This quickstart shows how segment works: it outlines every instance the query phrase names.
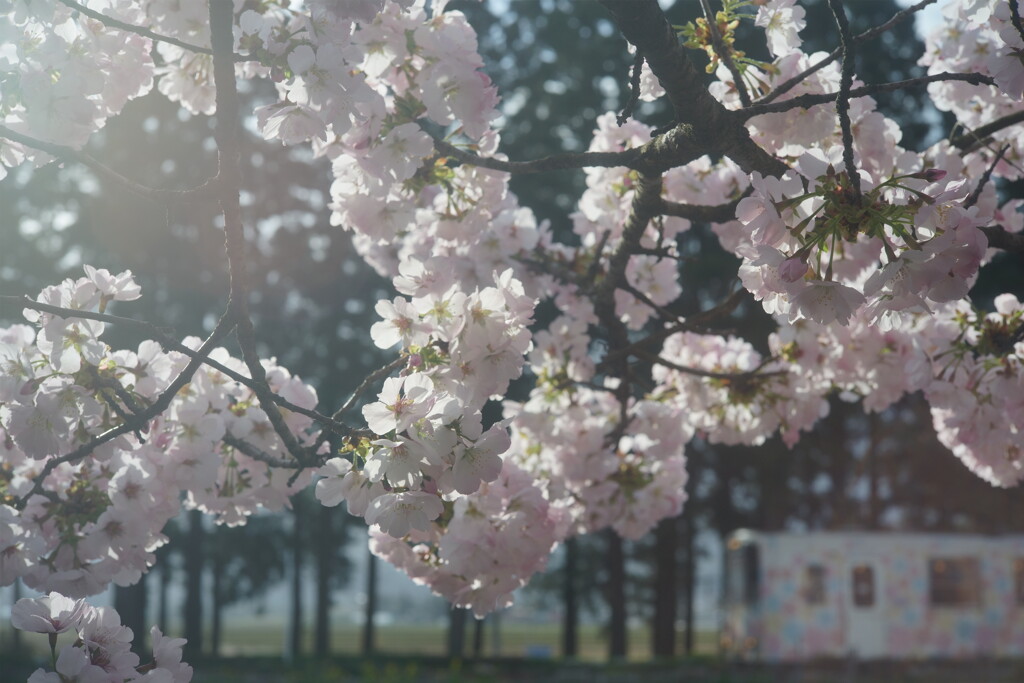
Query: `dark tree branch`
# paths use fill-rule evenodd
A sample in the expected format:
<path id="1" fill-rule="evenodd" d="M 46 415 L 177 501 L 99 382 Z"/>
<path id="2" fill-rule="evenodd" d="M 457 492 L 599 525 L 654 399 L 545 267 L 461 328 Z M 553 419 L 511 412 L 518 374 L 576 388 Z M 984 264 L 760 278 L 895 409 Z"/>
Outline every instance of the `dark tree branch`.
<path id="1" fill-rule="evenodd" d="M 850 90 L 849 97 L 853 98 L 872 95 L 882 92 L 889 92 L 928 84 L 933 82 L 948 81 L 961 81 L 976 85 L 995 85 L 994 80 L 988 76 L 976 73 L 943 73 L 927 76 L 882 84 L 868 85 Z M 733 112 L 737 118 L 745 121 L 754 116 L 770 113 L 781 113 L 798 107 L 806 109 L 818 105 L 831 103 L 835 101 L 839 93 L 829 93 L 801 95 L 787 100 L 770 104 L 755 104 L 748 108 Z"/>
<path id="2" fill-rule="evenodd" d="M 988 241 L 989 247 L 1000 249 L 1014 254 L 1019 257 L 1024 258 L 1024 234 L 1009 232 L 1002 225 L 984 226 L 980 228 L 985 235 Z"/>
<path id="3" fill-rule="evenodd" d="M 88 8 L 73 0 L 59 0 L 62 4 L 111 28 L 132 33 L 161 42 L 173 45 L 192 52 L 209 55 L 213 54 L 212 49 L 188 43 L 172 37 L 158 34 L 144 27 L 127 23 Z M 233 61 L 252 61 L 252 57 L 233 55 Z"/>
<path id="4" fill-rule="evenodd" d="M 675 33 L 656 0 L 601 0 L 601 4 L 609 10 L 625 38 L 643 53 L 650 67 L 664 89 L 674 110 L 676 122 L 692 126 L 690 134 L 697 158 L 705 153 L 714 158 L 725 155 L 732 159 L 746 172 L 758 171 L 764 175 L 780 176 L 788 170 L 787 166 L 753 142 L 742 120 L 737 119 L 707 91 L 702 76 L 685 53 Z"/>
<path id="5" fill-rule="evenodd" d="M 676 167 L 685 165 L 706 153 L 702 145 L 693 132 L 693 127 L 686 124 L 679 124 L 639 147 L 618 152 L 593 152 L 556 155 L 537 160 L 524 162 L 511 162 L 485 157 L 460 149 L 449 143 L 434 137 L 435 147 L 440 154 L 450 156 L 468 164 L 514 174 L 524 174 L 591 167 L 625 167 L 647 174 L 655 175 Z"/>
<path id="6" fill-rule="evenodd" d="M 15 142 L 44 152 L 64 161 L 74 161 L 82 164 L 93 170 L 102 178 L 118 184 L 130 191 L 143 197 L 160 202 L 167 202 L 181 199 L 186 197 L 192 198 L 213 192 L 212 182 L 208 181 L 194 188 L 179 191 L 148 187 L 124 176 L 104 165 L 90 155 L 69 147 L 40 140 L 0 125 L 0 136 Z"/>
<path id="7" fill-rule="evenodd" d="M 640 96 L 640 87 L 642 68 L 645 60 L 641 51 L 637 50 L 631 72 L 630 83 L 629 97 L 622 111 L 617 117 L 616 121 L 619 126 L 624 125 L 632 115 Z"/>
<path id="8" fill-rule="evenodd" d="M 1011 22 L 1023 42 L 1024 40 L 1024 24 L 1021 19 L 1018 0 L 1009 0 L 1009 4 L 1011 13 Z"/>
<path id="9" fill-rule="evenodd" d="M 278 468 L 300 468 L 304 466 L 293 460 L 289 460 L 272 455 L 264 451 L 251 443 L 235 437 L 227 432 L 222 439 L 223 443 L 234 448 L 240 452 L 253 459 Z"/>
<path id="10" fill-rule="evenodd" d="M 855 48 L 850 33 L 850 26 L 841 0 L 828 0 L 841 37 L 842 61 L 840 90 L 836 99 L 836 110 L 840 123 L 843 146 L 843 160 L 855 201 L 859 202 L 861 195 L 860 178 L 855 165 L 852 129 L 849 113 L 850 92 L 855 68 Z"/>
<path id="11" fill-rule="evenodd" d="M 774 90 L 758 100 L 757 104 L 767 104 L 773 101 L 799 84 L 818 71 L 839 58 L 842 53 L 841 47 L 834 50 L 829 55 L 802 72 L 778 85 Z M 892 27 L 930 4 L 934 4 L 938 0 L 922 0 L 914 5 L 898 12 L 886 22 L 853 37 L 853 42 L 858 43 L 869 40 L 887 31 Z"/>
<path id="12" fill-rule="evenodd" d="M 1024 122 L 1024 108 L 1011 113 L 950 140 L 952 146 L 965 151 L 971 151 L 987 143 L 989 137 L 995 133 L 1017 124 Z"/>
<path id="13" fill-rule="evenodd" d="M 749 194 L 749 190 L 740 197 L 726 204 L 710 206 L 704 205 L 695 205 L 662 200 L 658 213 L 669 216 L 684 218 L 695 222 L 710 223 L 721 223 L 735 219 L 735 211 L 740 200 Z"/>
<path id="14" fill-rule="evenodd" d="M 702 333 L 709 333 L 708 325 L 713 322 L 732 313 L 748 294 L 741 288 L 732 293 L 721 303 L 675 324 L 666 327 L 653 333 L 622 348 L 609 351 L 601 362 L 597 364 L 599 370 L 624 357 L 658 349 L 665 339 L 678 332 L 687 331 Z"/>

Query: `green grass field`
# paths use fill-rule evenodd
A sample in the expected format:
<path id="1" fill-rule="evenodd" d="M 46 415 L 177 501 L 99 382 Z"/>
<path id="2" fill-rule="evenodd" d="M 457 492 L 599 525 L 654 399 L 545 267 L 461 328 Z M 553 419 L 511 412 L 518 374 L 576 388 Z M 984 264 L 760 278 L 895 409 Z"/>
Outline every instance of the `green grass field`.
<path id="1" fill-rule="evenodd" d="M 561 652 L 561 631 L 558 624 L 501 623 L 497 637 L 493 632 L 493 624 L 485 622 L 483 638 L 483 657 L 520 657 L 541 658 L 558 657 Z M 378 626 L 376 634 L 376 649 L 379 654 L 441 656 L 446 654 L 447 631 L 444 625 L 413 624 L 401 625 Z M 285 627 L 280 621 L 254 619 L 246 622 L 230 624 L 224 631 L 222 653 L 227 656 L 279 655 L 283 650 Z M 598 626 L 584 624 L 580 629 L 578 660 L 600 662 L 607 660 L 607 644 Z M 361 627 L 348 624 L 334 624 L 332 628 L 331 652 L 337 655 L 357 655 L 361 648 Z M 651 658 L 650 634 L 647 628 L 635 628 L 629 632 L 629 661 L 645 661 Z M 695 646 L 697 654 L 713 654 L 715 650 L 715 633 L 698 631 Z M 467 655 L 472 647 L 474 623 L 469 621 L 466 637 Z M 307 630 L 305 646 L 307 652 L 312 650 L 312 632 Z M 684 642 L 680 633 L 677 650 L 682 651 Z"/>

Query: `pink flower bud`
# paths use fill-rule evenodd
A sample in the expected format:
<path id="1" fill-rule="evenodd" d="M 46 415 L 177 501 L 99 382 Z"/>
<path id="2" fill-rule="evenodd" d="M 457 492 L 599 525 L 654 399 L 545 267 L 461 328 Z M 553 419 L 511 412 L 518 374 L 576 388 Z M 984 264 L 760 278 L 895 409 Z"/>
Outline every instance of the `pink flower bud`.
<path id="1" fill-rule="evenodd" d="M 421 354 L 410 354 L 408 361 L 408 367 L 414 368 L 419 367 L 423 364 L 423 360 Z"/>
<path id="2" fill-rule="evenodd" d="M 793 256 L 783 261 L 779 266 L 779 276 L 783 281 L 791 283 L 799 281 L 806 274 L 808 267 L 804 259 L 797 256 Z"/>
<path id="3" fill-rule="evenodd" d="M 911 177 L 922 179 L 932 182 L 936 182 L 944 178 L 947 174 L 947 172 L 943 170 L 935 168 L 923 170 L 910 176 Z"/>

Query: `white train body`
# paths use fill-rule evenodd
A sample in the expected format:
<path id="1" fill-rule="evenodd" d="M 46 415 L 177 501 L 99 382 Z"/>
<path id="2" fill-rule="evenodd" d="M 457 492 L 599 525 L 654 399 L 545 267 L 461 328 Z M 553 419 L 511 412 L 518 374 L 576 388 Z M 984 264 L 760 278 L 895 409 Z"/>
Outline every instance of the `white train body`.
<path id="1" fill-rule="evenodd" d="M 862 659 L 1024 657 L 1024 536 L 988 536 L 953 534 L 841 532 L 791 533 L 765 533 L 742 530 L 730 535 L 725 554 L 722 648 L 731 655 L 771 661 L 854 656 Z"/>

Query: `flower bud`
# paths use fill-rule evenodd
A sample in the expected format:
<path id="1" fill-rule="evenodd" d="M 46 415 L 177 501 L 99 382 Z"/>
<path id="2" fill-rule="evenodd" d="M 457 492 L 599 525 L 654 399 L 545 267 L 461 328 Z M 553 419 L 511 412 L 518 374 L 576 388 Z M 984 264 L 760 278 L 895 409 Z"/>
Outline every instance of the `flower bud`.
<path id="1" fill-rule="evenodd" d="M 931 182 L 936 182 L 944 178 L 947 174 L 947 172 L 943 170 L 935 168 L 930 168 L 910 175 L 909 177 L 921 179 Z"/>
<path id="2" fill-rule="evenodd" d="M 791 283 L 799 281 L 806 273 L 808 269 L 808 265 L 804 259 L 797 255 L 784 260 L 779 266 L 779 276 L 783 281 Z"/>

